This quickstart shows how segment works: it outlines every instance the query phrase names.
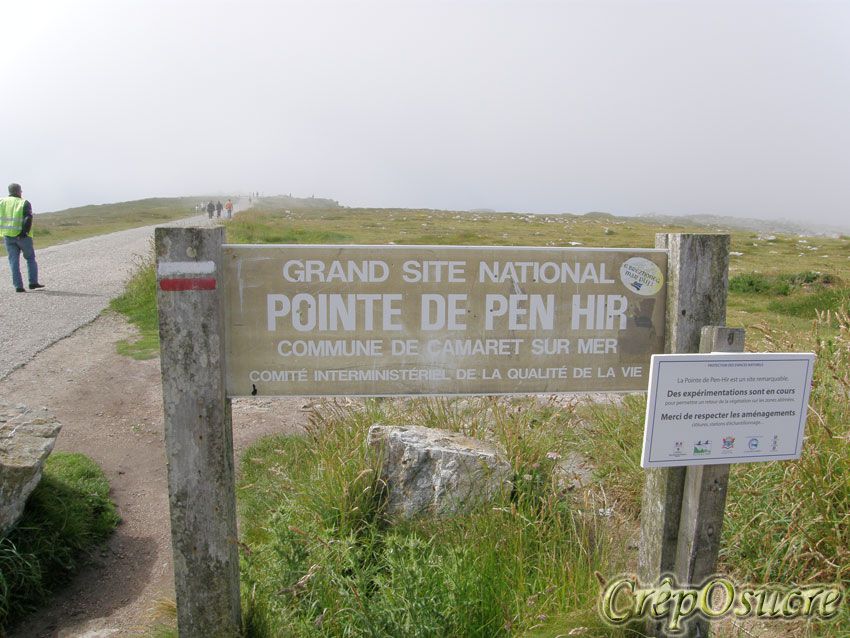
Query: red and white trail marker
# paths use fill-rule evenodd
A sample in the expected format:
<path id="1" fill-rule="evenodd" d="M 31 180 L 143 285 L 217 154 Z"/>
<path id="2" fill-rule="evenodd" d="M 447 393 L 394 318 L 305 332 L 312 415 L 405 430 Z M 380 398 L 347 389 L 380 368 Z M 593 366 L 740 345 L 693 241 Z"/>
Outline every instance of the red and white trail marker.
<path id="1" fill-rule="evenodd" d="M 162 262 L 158 263 L 159 286 L 162 291 L 212 290 L 216 289 L 217 282 L 214 276 L 215 272 L 215 265 L 213 261 L 182 261 L 180 262 Z"/>

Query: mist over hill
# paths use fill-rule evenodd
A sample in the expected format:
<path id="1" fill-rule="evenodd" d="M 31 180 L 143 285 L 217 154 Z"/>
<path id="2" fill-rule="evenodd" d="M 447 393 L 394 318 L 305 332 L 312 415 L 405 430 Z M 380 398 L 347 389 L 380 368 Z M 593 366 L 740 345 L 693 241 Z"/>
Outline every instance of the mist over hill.
<path id="1" fill-rule="evenodd" d="M 340 208 L 339 202 L 332 199 L 312 196 L 308 197 L 293 197 L 290 193 L 289 195 L 261 196 L 260 200 L 263 206 L 284 208 L 313 209 L 327 209 Z"/>
<path id="2" fill-rule="evenodd" d="M 765 220 L 750 218 L 740 218 L 707 214 L 678 216 L 670 215 L 646 214 L 637 216 L 641 219 L 659 224 L 682 225 L 695 225 L 720 230 L 738 230 L 806 236 L 824 236 L 837 237 L 843 235 L 850 234 L 850 225 L 842 227 L 819 224 L 804 224 L 783 220 Z"/>
<path id="3" fill-rule="evenodd" d="M 571 217 L 579 217 L 601 221 L 612 221 L 625 222 L 633 220 L 665 226 L 695 226 L 717 231 L 749 231 L 762 233 L 807 236 L 818 236 L 837 237 L 850 234 L 850 223 L 841 226 L 815 223 L 802 223 L 785 220 L 771 220 L 743 217 L 737 217 L 707 214 L 674 215 L 650 213 L 634 215 L 616 215 L 608 212 L 594 211 L 583 213 L 529 213 L 524 211 L 520 214 L 547 215 L 554 214 Z M 476 208 L 465 211 L 472 214 L 485 213 L 517 213 L 517 211 L 497 210 L 486 208 Z"/>
<path id="4" fill-rule="evenodd" d="M 747 231 L 772 234 L 837 237 L 850 234 L 850 223 L 841 226 L 812 223 L 802 223 L 785 220 L 773 220 L 705 214 L 683 215 L 670 215 L 650 213 L 633 216 L 619 216 L 606 212 L 595 211 L 584 213 L 545 213 L 607 221 L 627 221 L 631 219 L 660 225 L 677 226 L 694 226 L 719 231 Z M 49 216 L 69 214 L 98 216 L 105 214 L 112 215 L 130 212 L 137 212 L 139 208 L 158 212 L 170 208 L 187 209 L 194 206 L 197 202 L 210 200 L 210 196 L 185 196 L 179 197 L 151 198 L 106 204 L 89 205 L 40 214 Z M 334 199 L 314 196 L 304 197 L 295 196 L 291 194 L 261 195 L 257 203 L 267 208 L 329 210 L 349 207 Z M 496 210 L 489 208 L 475 208 L 464 212 L 471 214 L 489 214 L 493 213 L 518 214 L 518 211 Z M 522 212 L 521 214 L 545 214 Z M 211 197 L 218 200 L 222 197 Z"/>

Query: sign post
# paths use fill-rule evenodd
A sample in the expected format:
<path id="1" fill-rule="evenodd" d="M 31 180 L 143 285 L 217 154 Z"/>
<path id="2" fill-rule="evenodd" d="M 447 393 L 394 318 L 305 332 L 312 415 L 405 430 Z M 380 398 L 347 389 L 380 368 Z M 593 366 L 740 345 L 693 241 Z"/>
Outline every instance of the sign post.
<path id="1" fill-rule="evenodd" d="M 688 466 L 685 472 L 681 517 L 677 541 L 675 568 L 674 572 L 678 583 L 698 585 L 715 572 L 719 550 L 730 468 L 728 464 Z M 744 352 L 744 330 L 712 326 L 706 326 L 701 330 L 700 352 Z M 709 635 L 708 620 L 694 615 L 683 622 L 685 637 L 705 637 Z"/>
<path id="2" fill-rule="evenodd" d="M 742 329 L 709 326 L 702 329 L 700 354 L 653 355 L 652 359 L 641 465 L 646 468 L 686 467 L 673 577 L 678 587 L 699 589 L 715 574 L 731 463 L 798 459 L 801 453 L 814 360 L 812 353 L 743 353 L 744 333 Z M 682 636 L 704 638 L 709 632 L 709 621 L 702 615 L 689 615 L 683 619 Z"/>
<path id="3" fill-rule="evenodd" d="M 658 429 L 646 432 L 643 464 L 647 469 L 641 516 L 639 579 L 649 585 L 672 573 L 681 586 L 700 586 L 716 567 L 729 472 L 737 427 L 743 427 L 753 461 L 799 453 L 813 355 L 716 355 L 715 368 L 762 366 L 764 376 L 714 378 L 687 373 L 672 379 L 661 376 L 661 365 L 681 363 L 696 371 L 706 360 L 688 353 L 743 353 L 744 331 L 725 328 L 729 235 L 658 234 L 655 249 L 555 249 L 526 247 L 312 246 L 224 246 L 224 228 L 156 228 L 157 279 L 166 446 L 179 635 L 230 638 L 242 634 L 230 396 L 442 395 L 499 394 L 644 390 L 651 368 L 655 398 L 662 386 L 664 399 L 648 404 L 647 415 L 659 415 Z M 726 430 L 719 456 L 709 456 L 716 436 L 689 440 L 689 453 L 671 425 L 680 421 L 704 432 Z M 686 637 L 706 637 L 708 622 L 696 616 L 685 621 Z M 767 439 L 751 428 L 797 416 Z M 649 636 L 667 636 L 665 618 L 646 622 Z M 766 385 L 745 391 L 732 385 L 751 382 Z M 792 429 L 798 437 L 792 453 L 779 446 L 790 444 Z M 794 365 L 807 362 L 804 382 Z M 690 404 L 703 405 L 691 419 Z M 677 401 L 678 387 L 691 384 Z M 716 381 L 727 387 L 704 387 Z"/>
<path id="4" fill-rule="evenodd" d="M 230 400 L 225 395 L 224 324 L 221 278 L 222 228 L 160 228 L 155 230 L 163 401 L 178 627 L 180 636 L 229 638 L 241 635 L 241 617 L 233 452 Z"/>
<path id="5" fill-rule="evenodd" d="M 222 228 L 158 228 L 156 242 L 164 408 L 179 632 L 181 636 L 237 636 L 241 626 L 230 396 L 500 394 L 638 390 L 645 388 L 650 355 L 659 352 L 696 352 L 701 326 L 724 323 L 729 239 L 726 235 L 657 235 L 655 249 L 569 249 L 518 247 L 324 246 L 224 246 Z M 642 517 L 641 578 L 648 582 L 675 569 L 686 471 L 682 468 L 649 470 Z"/>
<path id="6" fill-rule="evenodd" d="M 725 325 L 728 282 L 729 235 L 656 234 L 656 247 L 668 250 L 667 294 L 665 351 L 669 353 L 698 352 L 702 326 Z M 674 573 L 675 568 L 686 471 L 684 467 L 647 469 L 641 512 L 641 537 L 638 561 L 638 570 L 641 581 L 648 583 L 658 582 L 662 574 Z M 664 620 L 647 620 L 646 630 L 649 636 L 665 636 Z"/>

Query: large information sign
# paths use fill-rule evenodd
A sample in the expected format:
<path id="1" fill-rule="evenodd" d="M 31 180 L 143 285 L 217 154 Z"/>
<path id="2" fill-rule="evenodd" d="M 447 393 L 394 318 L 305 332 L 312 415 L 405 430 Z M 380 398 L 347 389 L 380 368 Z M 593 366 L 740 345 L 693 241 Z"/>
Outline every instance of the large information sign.
<path id="1" fill-rule="evenodd" d="M 652 361 L 641 466 L 652 467 L 719 464 L 796 459 L 800 457 L 815 355 L 807 353 L 713 353 L 709 354 L 653 355 Z"/>
<path id="2" fill-rule="evenodd" d="M 599 390 L 610 391 L 645 390 L 651 353 L 663 351 L 664 336 L 667 254 L 664 250 L 387 246 L 224 245 L 226 310 L 227 391 L 230 396 L 261 395 L 377 395 L 543 393 Z"/>

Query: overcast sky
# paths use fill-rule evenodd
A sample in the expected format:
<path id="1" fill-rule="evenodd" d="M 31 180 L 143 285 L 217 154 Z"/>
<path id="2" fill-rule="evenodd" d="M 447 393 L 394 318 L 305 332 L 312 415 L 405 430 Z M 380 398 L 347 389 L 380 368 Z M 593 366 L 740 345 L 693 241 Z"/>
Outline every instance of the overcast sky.
<path id="1" fill-rule="evenodd" d="M 5 4 L 3 10 L 0 180 L 20 182 L 37 211 L 161 195 L 226 194 L 251 190 L 331 197 L 346 205 L 564 212 L 715 214 L 850 224 L 850 74 L 850 2 L 798 1 L 472 1 L 321 1 L 286 2 L 33 0 Z"/>

